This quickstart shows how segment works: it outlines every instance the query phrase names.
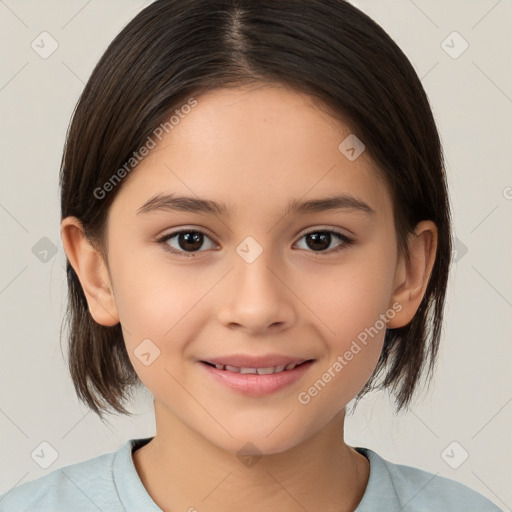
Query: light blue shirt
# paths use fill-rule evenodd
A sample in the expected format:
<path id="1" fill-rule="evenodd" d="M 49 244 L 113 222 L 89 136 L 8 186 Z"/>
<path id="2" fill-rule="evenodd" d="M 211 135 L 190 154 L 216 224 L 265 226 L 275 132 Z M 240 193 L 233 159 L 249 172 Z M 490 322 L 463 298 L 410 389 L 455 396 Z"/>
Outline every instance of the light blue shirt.
<path id="1" fill-rule="evenodd" d="M 43 477 L 18 485 L 0 496 L 0 512 L 162 512 L 147 492 L 135 468 L 131 452 L 149 442 L 152 438 L 130 439 L 116 451 L 58 469 Z M 370 460 L 369 480 L 363 498 L 354 512 L 503 512 L 489 500 L 461 483 L 418 469 L 389 462 L 370 449 L 355 447 L 357 451 Z M 196 504 L 199 511 L 201 504 Z"/>

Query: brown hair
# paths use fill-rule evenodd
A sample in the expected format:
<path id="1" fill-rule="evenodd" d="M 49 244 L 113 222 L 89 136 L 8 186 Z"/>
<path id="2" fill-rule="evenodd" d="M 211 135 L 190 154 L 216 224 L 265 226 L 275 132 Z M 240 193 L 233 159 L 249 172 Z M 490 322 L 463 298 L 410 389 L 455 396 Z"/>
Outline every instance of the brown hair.
<path id="1" fill-rule="evenodd" d="M 410 62 L 386 32 L 369 17 L 343 0 L 158 0 L 139 13 L 110 44 L 93 71 L 78 102 L 68 130 L 60 174 L 62 218 L 73 215 L 81 221 L 88 238 L 98 247 L 108 264 L 104 237 L 108 210 L 122 183 L 100 198 L 97 192 L 170 114 L 189 98 L 216 89 L 252 83 L 281 83 L 318 99 L 348 125 L 361 140 L 384 178 L 392 195 L 398 248 L 408 258 L 406 239 L 420 220 L 433 220 L 439 230 L 437 255 L 423 301 L 411 323 L 399 329 L 387 329 L 383 349 L 374 372 L 356 399 L 373 389 L 389 388 L 395 395 L 397 410 L 407 407 L 423 372 L 432 377 L 440 339 L 451 252 L 450 209 L 440 140 L 425 91 Z M 69 328 L 69 368 L 78 397 L 102 418 L 106 410 L 130 414 L 123 405 L 130 392 L 142 384 L 128 358 L 120 325 L 108 327 L 97 324 L 89 313 L 86 299 L 76 273 L 67 261 L 69 294 L 66 318 Z"/>

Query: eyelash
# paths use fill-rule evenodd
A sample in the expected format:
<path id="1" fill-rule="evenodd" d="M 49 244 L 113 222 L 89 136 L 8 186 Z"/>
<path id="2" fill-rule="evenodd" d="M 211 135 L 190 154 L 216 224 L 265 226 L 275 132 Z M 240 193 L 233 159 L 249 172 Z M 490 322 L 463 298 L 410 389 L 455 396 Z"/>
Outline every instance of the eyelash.
<path id="1" fill-rule="evenodd" d="M 164 250 L 183 257 L 188 258 L 196 257 L 197 252 L 205 252 L 203 251 L 199 251 L 188 253 L 185 251 L 177 250 L 171 247 L 166 242 L 182 233 L 198 233 L 203 235 L 208 238 L 212 239 L 200 230 L 190 229 L 181 229 L 165 235 L 157 240 L 158 243 L 163 245 Z M 326 251 L 306 251 L 311 252 L 315 255 L 320 257 L 327 254 L 338 253 L 354 243 L 354 240 L 335 230 L 324 229 L 326 230 L 319 229 L 321 230 L 315 230 L 304 234 L 301 239 L 309 235 L 318 233 L 334 235 L 334 236 L 344 243 L 336 248 Z"/>

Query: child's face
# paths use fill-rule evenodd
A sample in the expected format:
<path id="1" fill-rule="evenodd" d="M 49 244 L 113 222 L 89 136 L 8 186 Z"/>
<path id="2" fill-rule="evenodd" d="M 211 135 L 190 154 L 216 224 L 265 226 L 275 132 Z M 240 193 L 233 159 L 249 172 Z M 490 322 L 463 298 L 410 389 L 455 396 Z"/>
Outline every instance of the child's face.
<path id="1" fill-rule="evenodd" d="M 173 417 L 215 444 L 235 452 L 250 440 L 263 454 L 285 450 L 316 434 L 357 394 L 372 373 L 381 351 L 385 332 L 382 319 L 395 317 L 393 293 L 397 285 L 398 257 L 390 194 L 365 153 L 352 162 L 337 148 L 351 130 L 314 107 L 312 100 L 282 87 L 262 87 L 249 89 L 221 90 L 195 99 L 199 101 L 126 180 L 111 207 L 108 223 L 108 256 L 115 300 L 132 365 L 155 399 L 159 433 Z M 300 360 L 314 360 L 296 380 L 277 390 L 258 393 L 253 386 L 244 393 L 225 384 L 203 362 L 240 354 L 257 357 L 272 354 Z M 155 194 L 175 194 L 225 203 L 233 215 L 161 210 L 137 214 L 137 210 Z M 324 198 L 346 194 L 366 203 L 374 212 L 349 208 L 284 215 L 289 202 Z M 148 338 L 161 354 L 147 367 L 133 352 Z M 182 228 L 204 232 L 203 240 L 178 236 L 159 244 L 154 240 Z M 336 230 L 355 241 L 349 245 L 334 236 L 320 237 L 327 230 Z M 195 257 L 187 258 L 164 250 L 165 244 L 185 254 L 195 250 Z M 151 342 L 143 350 L 154 355 Z"/>

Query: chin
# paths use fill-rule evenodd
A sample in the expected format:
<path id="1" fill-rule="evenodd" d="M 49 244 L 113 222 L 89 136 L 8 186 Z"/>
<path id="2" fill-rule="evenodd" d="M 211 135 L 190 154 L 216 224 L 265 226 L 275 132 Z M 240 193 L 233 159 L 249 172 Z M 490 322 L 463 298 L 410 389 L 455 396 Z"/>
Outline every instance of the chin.
<path id="1" fill-rule="evenodd" d="M 301 443 L 304 439 L 298 435 L 299 429 L 290 430 L 289 426 L 278 431 L 280 426 L 273 432 L 270 430 L 258 428 L 254 425 L 248 425 L 240 426 L 238 432 L 228 428 L 233 437 L 224 436 L 216 439 L 209 438 L 209 441 L 221 448 L 238 456 L 245 455 L 252 455 L 257 456 L 278 454 L 293 448 Z"/>

